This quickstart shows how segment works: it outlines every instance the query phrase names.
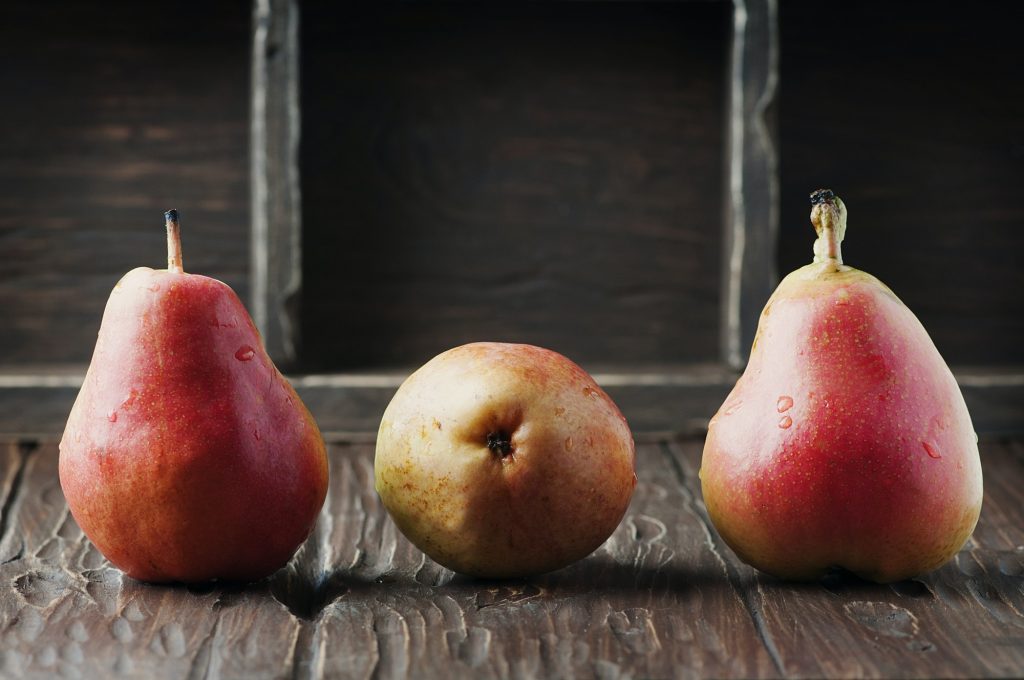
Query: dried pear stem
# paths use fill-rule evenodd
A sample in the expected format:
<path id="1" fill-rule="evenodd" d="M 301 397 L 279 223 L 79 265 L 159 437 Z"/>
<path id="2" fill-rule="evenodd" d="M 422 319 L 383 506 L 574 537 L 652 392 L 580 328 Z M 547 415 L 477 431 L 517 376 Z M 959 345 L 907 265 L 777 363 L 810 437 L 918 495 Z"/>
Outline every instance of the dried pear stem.
<path id="1" fill-rule="evenodd" d="M 183 273 L 181 241 L 180 236 L 180 228 L 177 210 L 172 209 L 165 212 L 165 217 L 167 233 L 168 259 L 168 270 L 179 273 Z"/>
<path id="2" fill-rule="evenodd" d="M 818 237 L 814 244 L 814 262 L 831 262 L 838 266 L 842 264 L 841 243 L 845 235 L 847 216 L 847 211 L 843 202 L 830 189 L 819 189 L 810 195 L 812 207 L 810 218 Z"/>

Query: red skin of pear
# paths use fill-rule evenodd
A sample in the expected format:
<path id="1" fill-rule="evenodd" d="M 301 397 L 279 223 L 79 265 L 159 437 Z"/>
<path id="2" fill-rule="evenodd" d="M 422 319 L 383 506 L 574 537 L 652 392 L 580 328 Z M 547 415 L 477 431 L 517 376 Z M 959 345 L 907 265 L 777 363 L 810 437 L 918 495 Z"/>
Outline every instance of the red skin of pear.
<path id="1" fill-rule="evenodd" d="M 784 280 L 763 310 L 748 367 L 711 423 L 703 455 L 701 477 L 706 507 L 717 530 L 743 561 L 784 579 L 813 580 L 837 566 L 877 582 L 892 582 L 928 572 L 950 559 L 968 539 L 977 521 L 982 500 L 982 476 L 975 432 L 957 383 L 920 322 L 889 289 L 871 275 L 849 268 L 820 263 L 799 269 Z"/>
<path id="2" fill-rule="evenodd" d="M 311 531 L 327 492 L 328 468 L 323 440 L 311 415 L 266 354 L 251 319 L 235 293 L 224 283 L 204 276 L 141 268 L 129 272 L 116 286 L 106 306 L 93 358 L 60 444 L 60 479 L 70 510 L 85 534 L 112 563 L 134 578 L 152 582 L 253 581 L 268 575 L 284 565 Z"/>

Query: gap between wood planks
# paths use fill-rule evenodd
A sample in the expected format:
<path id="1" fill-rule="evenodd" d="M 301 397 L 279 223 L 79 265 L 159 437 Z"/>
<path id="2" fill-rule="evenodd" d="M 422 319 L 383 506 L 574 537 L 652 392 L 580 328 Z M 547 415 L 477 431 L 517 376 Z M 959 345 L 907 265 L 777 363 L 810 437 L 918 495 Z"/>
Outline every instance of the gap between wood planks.
<path id="1" fill-rule="evenodd" d="M 17 443 L 18 455 L 18 462 L 9 488 L 6 493 L 0 512 L 0 546 L 2 546 L 4 537 L 7 535 L 14 505 L 22 492 L 24 475 L 29 459 L 33 452 L 39 448 L 39 442 L 32 440 L 22 440 Z M 15 555 L 4 560 L 4 563 L 19 559 L 22 555 L 23 550 L 19 550 Z"/>
<path id="2" fill-rule="evenodd" d="M 740 598 L 749 615 L 760 640 L 771 659 L 776 670 L 781 677 L 785 675 L 784 666 L 770 631 L 766 627 L 763 614 L 758 603 L 752 596 L 749 588 L 744 588 L 734 564 L 723 557 L 723 552 L 727 550 L 712 523 L 702 500 L 698 501 L 688 485 L 687 476 L 679 460 L 683 454 L 671 440 L 660 440 L 659 444 L 663 454 L 676 474 L 679 483 L 701 523 L 709 548 L 721 564 L 727 575 L 730 584 Z"/>

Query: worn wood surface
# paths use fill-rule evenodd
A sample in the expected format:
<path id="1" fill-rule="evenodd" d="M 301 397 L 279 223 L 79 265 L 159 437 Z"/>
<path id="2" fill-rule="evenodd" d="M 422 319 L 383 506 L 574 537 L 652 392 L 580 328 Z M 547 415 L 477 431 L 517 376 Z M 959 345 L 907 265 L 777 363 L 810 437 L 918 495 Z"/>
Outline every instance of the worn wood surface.
<path id="1" fill-rule="evenodd" d="M 533 342 L 587 361 L 648 363 L 717 360 L 726 57 L 731 6 L 727 3 L 432 3 L 347 6 L 312 2 L 302 5 L 302 111 L 303 337 L 306 368 L 329 370 L 417 364 L 454 345 L 481 339 Z"/>
<path id="2" fill-rule="evenodd" d="M 57 480 L 55 444 L 11 441 L 0 452 L 0 675 L 23 677 L 446 677 L 851 677 L 1012 677 L 1024 672 L 1024 445 L 1019 440 L 983 441 L 986 490 L 982 519 L 972 540 L 950 565 L 921 578 L 884 587 L 838 576 L 816 585 L 785 584 L 760 575 L 738 562 L 708 523 L 697 480 L 701 440 L 648 439 L 638 446 L 639 486 L 626 518 L 610 540 L 594 555 L 560 572 L 529 580 L 484 583 L 453 575 L 425 558 L 396 531 L 372 490 L 372 444 L 338 442 L 331 447 L 332 485 L 316 531 L 289 566 L 257 585 L 151 586 L 122 576 L 95 551 L 68 514 Z"/>
<path id="3" fill-rule="evenodd" d="M 299 54 L 298 35 L 299 9 L 296 0 L 255 0 L 253 21 L 250 167 L 252 216 L 251 253 L 252 315 L 272 359 L 283 365 L 295 364 L 300 350 L 299 324 L 302 278 L 301 256 L 302 240 L 298 155 L 299 135 Z"/>
<path id="4" fill-rule="evenodd" d="M 185 269 L 223 278 L 244 297 L 248 290 L 248 83 L 249 5 L 240 0 L 207 6 L 196 3 L 108 2 L 98 6 L 63 0 L 55 2 L 4 2 L 0 27 L 0 248 L 4 258 L 0 268 L 0 359 L 4 362 L 88 362 L 107 297 L 119 277 L 137 266 L 163 267 L 167 261 L 162 212 L 174 206 L 182 212 Z"/>
<path id="5" fill-rule="evenodd" d="M 734 0 L 729 78 L 729 108 L 727 121 L 728 185 L 723 245 L 723 283 L 721 348 L 723 362 L 735 369 L 741 369 L 746 363 L 763 306 L 777 283 L 775 255 L 779 220 L 779 199 L 778 136 L 776 116 L 779 83 L 778 62 L 779 44 L 776 0 Z"/>
<path id="6" fill-rule="evenodd" d="M 824 185 L 835 190 L 849 207 L 849 222 L 842 253 L 847 263 L 880 277 L 919 316 L 945 358 L 952 364 L 1024 364 L 1024 271 L 1019 262 L 1024 205 L 1015 199 L 1024 180 L 1024 53 L 1019 44 L 1020 5 L 1009 3 L 983 5 L 960 3 L 816 3 L 796 0 L 780 3 L 781 61 L 780 127 L 782 156 L 782 224 L 779 247 L 782 272 L 810 262 L 814 233 L 809 221 L 808 193 Z"/>

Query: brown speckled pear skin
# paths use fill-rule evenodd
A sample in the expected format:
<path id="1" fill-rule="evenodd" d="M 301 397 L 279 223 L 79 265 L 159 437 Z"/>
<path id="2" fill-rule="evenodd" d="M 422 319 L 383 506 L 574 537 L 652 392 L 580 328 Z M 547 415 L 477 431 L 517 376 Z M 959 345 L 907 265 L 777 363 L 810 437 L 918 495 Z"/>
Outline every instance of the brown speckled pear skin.
<path id="1" fill-rule="evenodd" d="M 289 383 L 278 373 L 241 301 L 225 283 L 181 271 L 140 268 L 127 273 L 115 287 L 106 306 L 92 362 L 68 420 L 60 447 L 59 476 L 70 510 L 85 534 L 112 563 L 134 578 L 151 582 L 253 581 L 283 567 L 311 531 L 327 492 L 328 468 L 324 443 L 315 422 Z"/>
<path id="2" fill-rule="evenodd" d="M 820 234 L 816 262 L 793 272 L 783 280 L 764 308 L 747 368 L 710 424 L 703 455 L 701 477 L 705 503 L 717 530 L 742 560 L 761 570 L 785 579 L 814 580 L 836 566 L 878 582 L 892 582 L 928 572 L 948 561 L 967 541 L 978 519 L 982 500 L 982 476 L 975 431 L 956 381 L 920 322 L 886 286 L 869 274 L 842 265 L 838 246 L 845 224 L 845 206 L 834 196 L 829 204 L 815 204 Z"/>

